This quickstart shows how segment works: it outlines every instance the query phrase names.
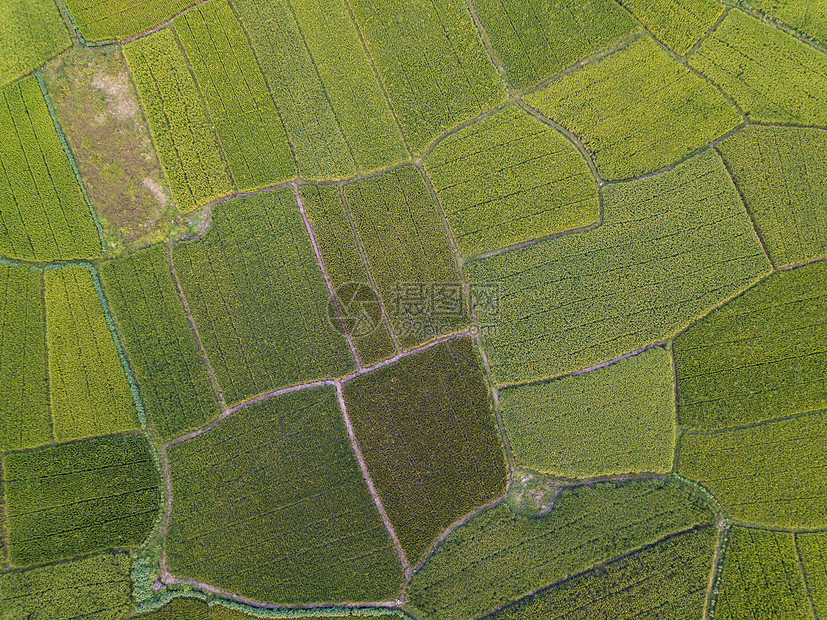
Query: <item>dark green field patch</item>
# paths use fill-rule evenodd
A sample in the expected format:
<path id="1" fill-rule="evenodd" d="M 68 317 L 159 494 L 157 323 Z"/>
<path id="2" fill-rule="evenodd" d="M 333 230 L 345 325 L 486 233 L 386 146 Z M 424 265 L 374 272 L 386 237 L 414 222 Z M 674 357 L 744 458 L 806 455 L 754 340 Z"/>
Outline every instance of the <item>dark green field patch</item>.
<path id="1" fill-rule="evenodd" d="M 60 619 L 119 620 L 125 617 L 133 607 L 131 596 L 130 562 L 129 555 L 125 553 L 99 555 L 73 561 L 0 574 L 0 612 L 3 618 L 16 619 L 47 620 Z"/>
<path id="2" fill-rule="evenodd" d="M 823 449 L 827 440 L 827 410 L 802 417 L 710 434 L 684 434 L 680 440 L 677 467 L 680 474 L 701 484 L 713 494 L 733 519 L 752 524 L 790 528 L 827 528 L 827 455 Z"/>
<path id="3" fill-rule="evenodd" d="M 714 515 L 694 491 L 674 481 L 645 480 L 622 483 L 601 483 L 573 488 L 560 493 L 551 512 L 543 518 L 528 518 L 515 515 L 504 502 L 472 518 L 448 535 L 418 572 L 414 573 L 407 592 L 407 606 L 419 617 L 433 617 L 447 620 L 477 617 L 552 583 L 696 525 L 712 522 Z"/>
<path id="4" fill-rule="evenodd" d="M 711 428 L 733 426 L 820 409 L 827 408 L 827 262 L 819 262 L 792 270 L 773 274 L 740 296 L 699 321 L 674 340 L 677 377 L 678 411 L 681 425 L 690 428 Z"/>
<path id="5" fill-rule="evenodd" d="M 146 439 L 141 434 L 107 437 L 45 447 L 33 451 L 6 453 L 3 458 L 7 519 L 10 544 L 9 558 L 12 565 L 23 566 L 57 560 L 109 548 L 133 547 L 143 541 L 159 514 L 160 504 L 160 478 Z"/>
<path id="6" fill-rule="evenodd" d="M 559 133 L 516 107 L 508 108 L 449 136 L 428 155 L 425 164 L 461 252 L 467 257 L 562 231 L 584 227 L 597 221 L 599 217 L 598 190 L 589 167 L 577 149 Z"/>
<path id="7" fill-rule="evenodd" d="M 330 321 L 328 311 L 329 295 L 290 187 L 279 190 L 226 202 L 214 209 L 211 229 L 202 239 L 176 245 L 173 250 L 175 268 L 203 342 L 226 401 L 235 403 L 253 395 L 295 384 L 345 374 L 355 368 L 347 343 Z"/>
<path id="8" fill-rule="evenodd" d="M 172 515 L 166 547 L 170 570 L 175 574 L 203 581 L 248 598 L 271 603 L 305 603 L 392 600 L 398 595 L 403 572 L 394 547 L 369 493 L 351 446 L 333 388 L 319 388 L 290 393 L 242 409 L 205 434 L 171 447 L 168 452 L 172 481 Z"/>
<path id="9" fill-rule="evenodd" d="M 482 370 L 470 338 L 461 338 L 444 343 L 403 359 L 391 366 L 377 370 L 345 384 L 344 396 L 360 450 L 388 515 L 411 564 L 416 564 L 442 531 L 466 513 L 488 503 L 504 493 L 506 478 L 504 457 L 498 441 Z"/>
<path id="10" fill-rule="evenodd" d="M 711 526 L 681 534 L 650 547 L 601 566 L 571 580 L 547 589 L 491 616 L 504 620 L 528 620 L 540 618 L 547 620 L 626 620 L 641 618 L 655 620 L 696 620 L 703 616 L 707 588 L 714 550 L 717 542 L 717 531 Z"/>
<path id="11" fill-rule="evenodd" d="M 166 439 L 203 424 L 219 412 L 218 402 L 196 346 L 191 329 L 171 276 L 165 246 L 156 245 L 130 254 L 123 258 L 102 263 L 101 274 L 113 315 L 117 323 L 141 392 L 142 401 L 159 435 Z"/>
<path id="12" fill-rule="evenodd" d="M 143 620 L 216 620 L 216 616 L 212 614 L 210 609 L 206 602 L 198 599 L 181 597 L 174 599 L 162 607 L 150 613 L 138 616 Z"/>
<path id="13" fill-rule="evenodd" d="M 778 267 L 800 264 L 816 258 L 827 258 L 827 131 L 802 128 L 749 126 L 717 146 L 755 222 L 756 228 L 774 264 Z"/>

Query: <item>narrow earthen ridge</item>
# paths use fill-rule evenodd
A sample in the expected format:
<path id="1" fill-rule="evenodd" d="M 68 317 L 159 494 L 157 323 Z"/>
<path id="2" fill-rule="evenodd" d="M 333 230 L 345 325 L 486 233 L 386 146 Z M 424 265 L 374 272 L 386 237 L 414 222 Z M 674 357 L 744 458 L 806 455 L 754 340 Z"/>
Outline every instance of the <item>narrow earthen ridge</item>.
<path id="1" fill-rule="evenodd" d="M 166 504 L 162 528 L 162 538 L 166 540 L 169 523 L 171 519 L 172 503 L 172 490 L 171 475 L 168 461 L 166 453 L 167 446 L 163 446 L 158 456 L 162 466 L 162 471 L 166 487 Z M 161 563 L 161 567 L 162 573 L 166 573 L 166 561 L 165 554 L 162 552 Z"/>
<path id="2" fill-rule="evenodd" d="M 297 182 L 291 182 L 295 200 L 297 204 L 315 255 L 330 297 L 337 314 L 340 325 L 358 369 L 362 369 L 363 367 L 354 343 L 345 323 L 342 313 L 328 274 L 324 265 L 315 235 L 313 231 L 312 225 L 307 216 L 300 195 Z"/>
<path id="3" fill-rule="evenodd" d="M 711 620 L 714 616 L 714 612 L 717 599 L 717 591 L 723 566 L 723 557 L 725 553 L 728 542 L 729 532 L 728 525 L 723 522 L 719 522 L 717 526 L 719 533 L 718 539 L 713 557 L 712 565 L 702 617 L 705 620 Z"/>
<path id="4" fill-rule="evenodd" d="M 820 618 L 817 607 L 813 597 L 808 578 L 807 571 L 801 552 L 800 545 L 798 538 L 798 534 L 793 535 L 795 545 L 798 565 L 803 581 L 808 600 L 815 620 L 820 620 Z"/>
<path id="5" fill-rule="evenodd" d="M 356 440 L 354 432 L 346 409 L 341 382 L 335 383 L 338 402 L 346 427 L 351 444 L 369 491 L 385 526 L 392 540 L 403 568 L 406 583 L 410 575 L 411 569 L 404 551 L 393 527 L 387 515 L 373 483 Z M 397 603 L 404 603 L 404 594 Z"/>

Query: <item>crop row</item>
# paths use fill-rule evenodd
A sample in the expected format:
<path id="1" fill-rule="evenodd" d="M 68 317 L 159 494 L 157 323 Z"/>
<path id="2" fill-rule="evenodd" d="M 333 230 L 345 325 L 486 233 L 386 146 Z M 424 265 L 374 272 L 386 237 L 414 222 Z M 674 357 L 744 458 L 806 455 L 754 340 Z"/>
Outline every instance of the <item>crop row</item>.
<path id="1" fill-rule="evenodd" d="M 351 447 L 333 388 L 318 388 L 291 393 L 244 408 L 207 433 L 172 447 L 168 453 L 172 483 L 172 515 L 166 547 L 170 568 L 177 575 L 193 578 L 256 600 L 274 603 L 304 603 L 385 600 L 396 598 L 403 574 L 390 538 L 372 500 Z"/>
<path id="2" fill-rule="evenodd" d="M 824 617 L 827 612 L 827 533 L 820 533 L 808 533 L 796 534 L 795 540 L 801 563 L 806 585 L 818 618 Z"/>
<path id="3" fill-rule="evenodd" d="M 619 0 L 621 4 L 646 25 L 646 29 L 677 54 L 685 55 L 716 21 L 723 12 L 725 7 L 714 0 Z"/>
<path id="4" fill-rule="evenodd" d="M 55 3 L 51 0 L 6 0 L 0 6 L 0 88 L 28 73 L 71 45 L 71 40 L 66 26 Z"/>

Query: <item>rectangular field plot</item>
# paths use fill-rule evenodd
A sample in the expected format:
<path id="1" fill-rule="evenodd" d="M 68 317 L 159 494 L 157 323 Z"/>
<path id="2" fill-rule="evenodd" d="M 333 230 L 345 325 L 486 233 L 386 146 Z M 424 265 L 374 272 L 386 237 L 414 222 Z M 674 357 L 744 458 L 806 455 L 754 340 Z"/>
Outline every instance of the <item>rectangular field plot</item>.
<path id="1" fill-rule="evenodd" d="M 739 105 L 749 120 L 757 122 L 827 126 L 827 108 L 824 104 L 824 93 L 827 89 L 827 56 L 789 35 L 738 10 L 731 10 L 719 26 L 689 58 L 690 65 L 711 79 Z"/>
<path id="2" fill-rule="evenodd" d="M 460 329 L 468 324 L 467 305 L 461 293 L 456 265 L 439 213 L 418 170 L 411 166 L 346 186 L 344 194 L 378 291 L 390 316 L 393 328 L 403 346 L 408 347 L 442 334 Z M 434 296 L 441 296 L 434 288 L 445 291 L 444 299 L 434 304 Z"/>
<path id="3" fill-rule="evenodd" d="M 219 412 L 217 399 L 195 344 L 195 340 L 171 275 L 164 245 L 155 245 L 117 260 L 103 263 L 101 273 L 109 301 L 140 389 L 143 403 L 158 434 L 165 439 L 202 425 Z"/>
<path id="4" fill-rule="evenodd" d="M 394 344 L 384 320 L 381 306 L 370 283 L 370 277 L 355 241 L 353 229 L 349 221 L 336 186 L 305 186 L 301 191 L 301 196 L 307 216 L 312 225 L 321 256 L 333 288 L 348 331 L 353 341 L 363 365 L 367 366 L 395 354 Z"/>
<path id="5" fill-rule="evenodd" d="M 514 88 L 523 89 L 550 77 L 579 60 L 617 44 L 641 28 L 617 3 L 610 0 L 583 2 L 575 0 L 521 0 L 514 2 L 503 2 L 499 0 L 476 0 L 474 7 L 497 55 L 502 62 L 509 81 Z"/>
<path id="6" fill-rule="evenodd" d="M 503 610 L 491 617 L 503 620 L 530 620 L 540 618 L 547 620 L 627 620 L 642 618 L 680 620 L 692 620 L 703 617 L 707 588 L 717 536 L 717 529 L 707 527 L 679 535 L 588 572 L 569 581 L 556 585 Z"/>
<path id="7" fill-rule="evenodd" d="M 492 501 L 505 492 L 507 468 L 497 436 L 482 370 L 470 337 L 444 343 L 344 384 L 344 397 L 357 441 L 374 484 L 410 563 L 415 565 L 445 528 L 467 513 Z"/>
<path id="8" fill-rule="evenodd" d="M 49 269 L 45 273 L 46 335 L 49 359 L 49 387 L 55 438 L 58 442 L 98 435 L 102 435 L 140 428 L 129 385 L 89 271 L 84 268 Z"/>
<path id="9" fill-rule="evenodd" d="M 504 421 L 516 460 L 521 466 L 563 477 L 578 478 L 634 472 L 664 472 L 670 469 L 674 452 L 675 414 L 672 370 L 669 353 L 663 348 L 657 347 L 641 354 L 601 369 L 544 383 L 519 386 L 502 390 L 499 397 Z"/>
<path id="10" fill-rule="evenodd" d="M 0 306 L 0 400 L 0 451 L 33 447 L 51 442 L 51 420 L 48 402 L 48 393 L 42 272 L 25 268 L 9 267 L 0 265 L 0 288 L 3 292 L 3 300 Z"/>
<path id="11" fill-rule="evenodd" d="M 143 541 L 159 514 L 161 494 L 159 473 L 153 460 L 146 438 L 141 435 L 124 435 L 99 438 L 41 448 L 35 451 L 7 453 L 3 458 L 6 509 L 10 546 L 9 558 L 12 565 L 22 566 L 52 561 L 109 548 L 132 547 Z"/>
<path id="12" fill-rule="evenodd" d="M 346 341 L 332 321 L 329 311 L 329 295 L 290 187 L 279 190 L 226 202 L 214 209 L 211 229 L 202 239 L 175 245 L 173 252 L 174 264 L 203 343 L 227 402 L 236 403 L 253 395 L 312 380 L 343 375 L 355 368 Z"/>
<path id="13" fill-rule="evenodd" d="M 682 435 L 679 447 L 677 469 L 680 474 L 701 484 L 715 496 L 733 519 L 751 524 L 792 528 L 824 528 L 827 524 L 827 489 L 824 483 L 827 467 L 824 447 L 827 443 L 827 410 L 797 418 L 724 432 Z"/>
<path id="14" fill-rule="evenodd" d="M 124 46 L 124 52 L 144 107 L 160 160 L 174 199 L 181 212 L 188 212 L 232 191 L 233 185 L 208 118 L 204 103 L 187 65 L 187 61 L 172 29 L 167 28 Z"/>
<path id="15" fill-rule="evenodd" d="M 799 264 L 817 258 L 827 258 L 827 130 L 785 127 L 765 127 L 751 126 L 743 129 L 717 146 L 742 195 L 770 257 L 777 267 Z"/>
<path id="16" fill-rule="evenodd" d="M 797 560 L 793 534 L 740 528 L 731 530 L 729 544 L 726 549 L 719 585 L 715 614 L 716 620 L 739 620 L 745 618 L 765 619 L 778 618 L 812 619 L 813 615 Z"/>
<path id="17" fill-rule="evenodd" d="M 667 536 L 713 520 L 713 514 L 689 488 L 672 481 L 649 480 L 620 483 L 600 483 L 572 488 L 558 495 L 553 510 L 543 518 L 517 517 L 504 502 L 472 518 L 448 535 L 423 566 L 413 576 L 407 592 L 407 606 L 420 617 L 435 617 L 447 620 L 476 618 L 537 589 L 659 540 Z"/>
<path id="18" fill-rule="evenodd" d="M 808 590 L 813 602 L 813 606 L 819 618 L 827 616 L 827 533 L 810 533 L 796 534 L 796 544 L 800 556 Z"/>
<path id="19" fill-rule="evenodd" d="M 753 230 L 748 217 L 719 157 L 709 150 L 656 177 L 646 180 L 606 186 L 604 224 L 591 231 L 562 237 L 466 264 L 469 279 L 473 282 L 500 282 L 501 296 L 497 316 L 480 316 L 481 322 L 496 321 L 496 331 L 485 336 L 496 383 L 511 384 L 558 376 L 615 358 L 671 336 L 698 317 L 769 272 L 770 265 Z"/>
<path id="20" fill-rule="evenodd" d="M 129 555 L 125 553 L 99 555 L 73 561 L 0 574 L 0 607 L 7 618 L 82 618 L 86 620 L 112 620 L 125 617 L 133 608 Z"/>
<path id="21" fill-rule="evenodd" d="M 673 164 L 741 123 L 741 116 L 714 87 L 673 59 L 649 37 L 640 37 L 625 49 L 554 80 L 546 88 L 526 97 L 527 103 L 576 134 L 592 154 L 599 173 L 604 179 L 611 180 L 635 177 Z"/>
<path id="22" fill-rule="evenodd" d="M 45 261 L 95 257 L 100 255 L 101 247 L 95 225 L 55 128 L 36 78 L 30 76 L 0 90 L 0 208 L 0 255 L 32 261 Z"/>
<path id="23" fill-rule="evenodd" d="M 648 30 L 663 43 L 678 54 L 685 55 L 717 20 L 724 11 L 725 6 L 713 0 L 620 0 L 620 3 L 645 24 Z"/>
<path id="24" fill-rule="evenodd" d="M 402 4 L 381 0 L 351 0 L 350 4 L 366 43 L 412 151 L 420 152 L 438 135 L 458 124 L 494 107 L 505 99 L 505 90 L 488 56 L 470 15 L 461 0 L 445 0 L 441 2 L 411 2 Z"/>
<path id="25" fill-rule="evenodd" d="M 71 45 L 71 39 L 56 4 L 51 0 L 9 0 L 0 4 L 0 88 L 28 73 Z"/>
<path id="26" fill-rule="evenodd" d="M 597 222 L 599 215 L 598 189 L 588 165 L 574 145 L 553 129 L 513 105 L 450 136 L 426 157 L 425 165 L 462 254 L 466 257 L 555 233 L 578 228 Z"/>
<path id="27" fill-rule="evenodd" d="M 692 428 L 711 428 L 733 426 L 825 408 L 827 404 L 827 261 L 773 274 L 740 296 L 701 320 L 675 339 L 678 409 L 681 426 Z"/>
<path id="28" fill-rule="evenodd" d="M 87 41 L 104 41 L 123 40 L 151 29 L 167 21 L 191 5 L 196 4 L 199 0 L 141 0 L 137 1 L 121 0 L 66 0 L 67 7 L 82 37 Z"/>
<path id="29" fill-rule="evenodd" d="M 285 181 L 295 176 L 295 166 L 280 118 L 245 34 L 226 0 L 220 0 L 198 6 L 176 18 L 173 24 L 204 97 L 210 116 L 238 191 L 247 191 Z"/>
<path id="30" fill-rule="evenodd" d="M 208 432 L 170 448 L 168 454 L 172 479 L 172 517 L 166 547 L 170 570 L 177 575 L 196 579 L 249 598 L 270 603 L 303 603 L 392 600 L 398 596 L 403 570 L 354 456 L 333 387 L 297 391 L 241 409 Z"/>

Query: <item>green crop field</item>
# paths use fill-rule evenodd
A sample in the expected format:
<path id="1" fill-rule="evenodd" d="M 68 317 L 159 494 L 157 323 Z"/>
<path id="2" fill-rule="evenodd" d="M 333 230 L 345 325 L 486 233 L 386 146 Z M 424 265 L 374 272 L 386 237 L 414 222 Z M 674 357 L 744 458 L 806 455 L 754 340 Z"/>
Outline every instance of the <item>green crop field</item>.
<path id="1" fill-rule="evenodd" d="M 724 11 L 724 5 L 713 0 L 619 0 L 628 10 L 644 24 L 650 33 L 678 54 L 685 55 L 714 24 Z"/>
<path id="2" fill-rule="evenodd" d="M 180 12 L 198 2 L 198 0 L 144 0 L 140 2 L 130 2 L 126 0 L 66 0 L 66 4 L 73 20 L 81 36 L 88 41 L 120 41 L 150 30 L 167 21 Z"/>
<path id="3" fill-rule="evenodd" d="M 407 607 L 417 617 L 428 617 L 465 619 L 479 616 L 538 589 L 681 531 L 712 521 L 714 515 L 691 490 L 673 481 L 646 480 L 623 483 L 602 483 L 565 490 L 557 496 L 553 510 L 545 518 L 535 519 L 515 515 L 504 502 L 474 517 L 450 534 L 413 578 L 407 592 Z"/>
<path id="4" fill-rule="evenodd" d="M 595 371 L 538 384 L 523 385 L 501 391 L 500 398 L 504 421 L 516 460 L 521 466 L 563 477 L 578 478 L 643 471 L 660 472 L 670 471 L 674 451 L 675 413 L 672 370 L 669 353 L 664 348 L 655 348 L 639 355 Z"/>
<path id="5" fill-rule="evenodd" d="M 130 363 L 140 388 L 143 403 L 158 434 L 166 439 L 191 428 L 200 426 L 218 413 L 218 404 L 208 376 L 198 352 L 191 329 L 171 276 L 165 248 L 159 244 L 117 260 L 103 263 L 101 273 L 107 296 L 126 349 L 130 352 Z"/>
<path id="6" fill-rule="evenodd" d="M 93 220 L 59 138 L 37 81 L 34 77 L 27 77 L 0 90 L 0 203 L 2 207 L 0 214 L 0 255 L 34 261 L 86 258 L 100 255 L 101 247 Z"/>
<path id="7" fill-rule="evenodd" d="M 675 340 L 678 409 L 681 425 L 694 428 L 712 428 L 738 425 L 820 409 L 827 408 L 827 286 L 827 262 L 818 262 L 798 269 L 774 274 L 692 326 Z"/>
<path id="8" fill-rule="evenodd" d="M 773 263 L 778 267 L 796 265 L 818 258 L 827 258 L 827 130 L 784 127 L 764 127 L 752 126 L 744 129 L 717 146 L 755 222 L 755 226 Z"/>
<path id="9" fill-rule="evenodd" d="M 345 341 L 333 327 L 328 317 L 328 295 L 290 187 L 278 191 L 225 202 L 213 212 L 212 226 L 203 239 L 176 245 L 173 250 L 174 264 L 205 349 L 227 402 L 234 403 L 254 395 L 302 382 L 344 374 L 352 369 L 354 364 Z"/>
<path id="10" fill-rule="evenodd" d="M 712 434 L 686 434 L 681 437 L 678 454 L 677 471 L 685 477 L 697 481 L 713 494 L 732 518 L 752 524 L 792 528 L 827 528 L 827 490 L 823 482 L 827 465 L 827 456 L 821 448 L 827 437 L 827 409 L 805 416 Z"/>
<path id="11" fill-rule="evenodd" d="M 671 165 L 723 135 L 741 123 L 741 117 L 714 87 L 674 60 L 651 39 L 642 36 L 622 50 L 554 80 L 545 88 L 526 97 L 527 103 L 578 136 L 592 155 L 599 174 L 608 180 L 634 177 Z"/>
<path id="12" fill-rule="evenodd" d="M 9 559 L 12 565 L 23 566 L 66 558 L 114 547 L 129 547 L 142 542 L 160 511 L 160 479 L 146 439 L 140 435 L 124 435 L 99 438 L 41 448 L 34 451 L 6 453 L 3 458 L 4 483 L 6 502 L 5 511 L 9 534 Z"/>
<path id="13" fill-rule="evenodd" d="M 52 618 L 80 618 L 92 620 L 115 620 L 124 617 L 132 609 L 129 554 L 124 553 L 98 555 L 77 560 L 23 570 L 0 573 L 0 605 L 4 617 L 12 619 L 21 618 L 41 619 Z"/>
<path id="14" fill-rule="evenodd" d="M 371 56 L 412 151 L 421 152 L 439 134 L 501 103 L 505 98 L 505 89 L 488 57 L 468 11 L 461 0 L 443 0 L 436 2 L 393 3 L 386 0 L 348 0 L 363 35 L 367 49 Z"/>
<path id="15" fill-rule="evenodd" d="M 797 564 L 795 541 L 790 533 L 734 528 L 730 535 L 730 543 L 726 549 L 715 614 L 717 620 L 733 620 L 747 618 L 758 620 L 766 620 L 779 618 L 806 619 L 814 617 L 806 593 L 802 575 Z"/>
<path id="16" fill-rule="evenodd" d="M 233 185 L 226 165 L 219 150 L 204 103 L 188 66 L 186 58 L 173 30 L 165 29 L 150 36 L 136 40 L 124 47 L 124 52 L 140 96 L 155 143 L 163 170 L 179 210 L 188 212 L 232 191 Z"/>
<path id="17" fill-rule="evenodd" d="M 527 620 L 541 618 L 548 620 L 622 620 L 636 618 L 683 620 L 695 620 L 703 616 L 709 572 L 717 536 L 713 528 L 708 527 L 679 535 L 588 572 L 569 581 L 551 587 L 491 616 L 502 620 L 520 619 Z"/>
<path id="18" fill-rule="evenodd" d="M 285 181 L 295 176 L 295 166 L 279 116 L 243 30 L 226 0 L 220 0 L 201 5 L 175 19 L 173 25 L 195 75 L 235 184 L 240 191 L 247 191 Z"/>
<path id="19" fill-rule="evenodd" d="M 790 26 L 823 43 L 827 42 L 827 6 L 824 0 L 750 0 L 750 5 L 759 10 L 769 14 Z"/>
<path id="20" fill-rule="evenodd" d="M 827 125 L 827 108 L 824 104 L 824 92 L 827 88 L 827 57 L 821 52 L 769 25 L 736 10 L 729 12 L 721 24 L 689 59 L 691 65 L 721 87 L 740 107 L 750 121 L 799 125 Z"/>
<path id="21" fill-rule="evenodd" d="M 397 597 L 402 577 L 402 568 L 354 458 L 333 388 L 318 388 L 293 393 L 268 400 L 235 413 L 210 432 L 172 447 L 169 451 L 173 501 L 172 519 L 166 546 L 171 571 L 270 603 L 301 603 L 388 600 Z"/>
<path id="22" fill-rule="evenodd" d="M 394 368 L 381 369 L 344 385 L 344 396 L 358 444 L 380 497 L 411 564 L 419 560 L 443 530 L 465 514 L 492 501 L 505 492 L 505 464 L 497 438 L 483 375 L 470 338 L 463 338 L 442 344 L 402 360 Z"/>
<path id="23" fill-rule="evenodd" d="M 823 617 L 827 612 L 827 534 L 823 533 L 811 533 L 797 534 L 795 540 L 807 586 L 808 592 L 812 599 L 813 607 L 818 617 Z"/>
<path id="24" fill-rule="evenodd" d="M 654 178 L 606 186 L 604 221 L 600 227 L 584 233 L 554 239 L 465 265 L 471 282 L 501 282 L 501 298 L 496 332 L 485 338 L 495 381 L 502 384 L 520 383 L 541 378 L 558 376 L 615 358 L 668 337 L 769 272 L 770 266 L 720 158 L 709 150 Z"/>
<path id="25" fill-rule="evenodd" d="M 449 136 L 428 155 L 425 164 L 461 252 L 467 257 L 555 233 L 584 227 L 597 222 L 600 213 L 597 187 L 589 167 L 574 146 L 562 135 L 516 107 L 508 108 Z"/>
<path id="26" fill-rule="evenodd" d="M 39 271 L 0 265 L 0 290 L 4 291 L 2 310 L 0 314 L 0 341 L 3 345 L 0 349 L 0 450 L 28 448 L 51 442 L 51 420 L 48 402 L 48 394 L 43 293 L 43 274 Z"/>
<path id="27" fill-rule="evenodd" d="M 67 28 L 62 19 L 54 0 L 9 0 L 0 4 L 0 88 L 28 73 L 70 46 L 71 42 Z"/>
<path id="28" fill-rule="evenodd" d="M 587 2 L 572 0 L 521 0 L 517 2 L 502 2 L 498 0 L 476 0 L 473 5 L 512 86 L 518 89 L 524 89 L 552 76 L 578 61 L 619 43 L 641 28 L 612 0 L 595 0 Z"/>
<path id="29" fill-rule="evenodd" d="M 215 616 L 207 604 L 203 601 L 191 598 L 176 598 L 156 611 L 141 615 L 140 618 L 144 620 L 215 620 Z"/>

